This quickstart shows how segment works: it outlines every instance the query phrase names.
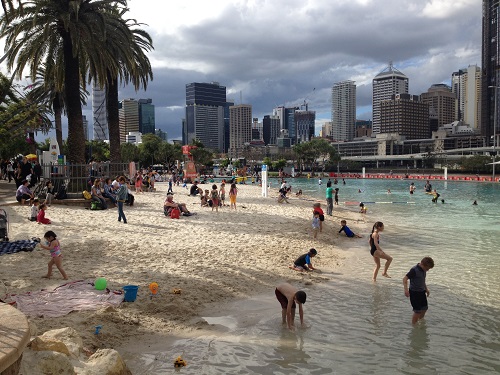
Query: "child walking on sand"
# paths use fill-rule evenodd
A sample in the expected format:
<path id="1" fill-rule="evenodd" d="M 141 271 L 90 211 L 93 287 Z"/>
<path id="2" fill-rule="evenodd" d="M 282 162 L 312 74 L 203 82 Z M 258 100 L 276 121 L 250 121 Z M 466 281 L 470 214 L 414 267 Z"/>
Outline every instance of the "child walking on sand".
<path id="1" fill-rule="evenodd" d="M 229 193 L 230 201 L 230 206 L 231 210 L 233 207 L 236 211 L 236 204 L 237 192 L 238 190 L 235 183 L 232 183 L 231 186 Z"/>
<path id="2" fill-rule="evenodd" d="M 46 275 L 42 277 L 50 279 L 52 275 L 52 268 L 55 263 L 57 268 L 60 272 L 64 280 L 69 280 L 62 266 L 62 256 L 60 246 L 60 242 L 57 240 L 56 235 L 53 231 L 49 231 L 45 233 L 44 238 L 46 240 L 46 244 L 39 244 L 44 249 L 50 251 L 51 259 L 48 263 L 48 271 Z"/>
<path id="3" fill-rule="evenodd" d="M 37 222 L 40 224 L 51 224 L 51 220 L 45 217 L 45 212 L 47 208 L 47 205 L 45 204 L 41 204 L 39 208 L 40 208 L 37 217 Z"/>
<path id="4" fill-rule="evenodd" d="M 380 260 L 381 258 L 386 260 L 382 276 L 390 278 L 387 272 L 393 258 L 387 254 L 381 249 L 379 244 L 380 240 L 380 234 L 384 229 L 384 224 L 381 222 L 376 222 L 373 226 L 371 235 L 369 239 L 370 248 L 370 252 L 373 258 L 376 265 L 373 274 L 373 280 L 375 283 L 381 265 Z"/>
<path id="5" fill-rule="evenodd" d="M 410 269 L 410 270 L 403 279 L 404 291 L 405 296 L 410 298 L 410 301 L 413 308 L 412 324 L 416 324 L 421 319 L 423 319 L 428 309 L 427 297 L 429 296 L 430 292 L 425 282 L 426 276 L 426 272 L 434 267 L 434 262 L 432 258 L 428 257 L 424 257 L 419 263 Z M 408 289 L 408 280 L 410 280 L 410 285 Z"/>
<path id="6" fill-rule="evenodd" d="M 219 202 L 219 193 L 217 189 L 217 185 L 213 183 L 211 193 L 212 207 L 212 211 L 213 211 L 215 207 L 216 212 L 218 212 Z"/>

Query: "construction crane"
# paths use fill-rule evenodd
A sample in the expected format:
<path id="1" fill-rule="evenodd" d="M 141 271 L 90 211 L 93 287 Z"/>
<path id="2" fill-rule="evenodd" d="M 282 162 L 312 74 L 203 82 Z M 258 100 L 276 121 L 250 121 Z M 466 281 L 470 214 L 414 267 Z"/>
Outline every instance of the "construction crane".
<path id="1" fill-rule="evenodd" d="M 304 107 L 306 112 L 307 110 L 308 112 L 308 103 L 307 101 L 311 95 L 315 92 L 315 88 L 313 88 L 313 89 L 306 97 L 303 102 L 304 103 L 300 105 L 300 106 L 301 111 Z"/>

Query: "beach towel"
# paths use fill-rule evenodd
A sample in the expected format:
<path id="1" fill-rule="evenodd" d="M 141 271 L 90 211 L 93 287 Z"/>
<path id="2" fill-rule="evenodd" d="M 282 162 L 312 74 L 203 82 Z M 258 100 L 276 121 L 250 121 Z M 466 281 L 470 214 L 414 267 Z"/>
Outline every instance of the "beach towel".
<path id="1" fill-rule="evenodd" d="M 100 290 L 96 290 L 91 280 L 80 280 L 67 283 L 60 286 L 51 291 L 45 290 L 14 295 L 8 295 L 6 303 L 10 303 L 9 299 L 15 303 L 17 308 L 27 316 L 49 318 L 58 317 L 66 315 L 73 311 L 94 310 L 110 306 L 117 307 L 124 300 L 124 295 L 122 291 L 113 291 L 108 289 Z"/>
<path id="2" fill-rule="evenodd" d="M 28 250 L 29 252 L 33 251 L 39 241 L 29 240 L 19 240 L 15 241 L 0 242 L 0 255 L 8 254 L 12 254 L 23 251 L 27 252 Z"/>

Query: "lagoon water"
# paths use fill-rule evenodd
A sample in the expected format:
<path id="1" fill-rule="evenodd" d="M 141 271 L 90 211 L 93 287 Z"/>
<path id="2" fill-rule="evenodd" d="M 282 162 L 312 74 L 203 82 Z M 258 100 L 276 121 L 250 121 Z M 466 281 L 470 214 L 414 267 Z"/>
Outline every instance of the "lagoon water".
<path id="1" fill-rule="evenodd" d="M 219 333 L 156 341 L 139 353 L 125 350 L 133 374 L 157 374 L 174 373 L 170 356 L 166 358 L 165 353 L 183 353 L 189 364 L 181 372 L 189 374 L 492 374 L 500 372 L 500 184 L 465 182 L 430 181 L 446 202 L 433 204 L 430 196 L 423 193 L 424 180 L 415 181 L 418 191 L 411 197 L 408 192 L 409 180 L 346 180 L 346 185 L 338 184 L 340 202 L 368 202 L 367 222 L 383 221 L 386 227 L 381 237 L 381 247 L 395 258 L 389 272 L 393 279 L 379 278 L 376 284 L 371 282 L 373 262 L 368 250 L 366 232 L 361 239 L 353 239 L 352 248 L 347 249 L 345 263 L 337 272 L 329 274 L 332 281 L 307 287 L 308 300 L 304 307 L 307 329 L 299 329 L 294 333 L 282 328 L 280 310 L 273 293 L 230 304 L 224 308 L 224 316 L 208 316 L 204 318 L 211 324 L 220 324 Z M 427 274 L 427 283 L 430 290 L 429 311 L 424 321 L 413 327 L 410 322 L 412 313 L 410 303 L 403 293 L 402 279 L 406 272 L 424 256 L 433 256 L 436 266 Z M 319 187 L 316 179 L 291 180 L 294 192 L 300 187 L 305 194 L 323 199 L 327 178 Z M 358 206 L 353 204 L 345 206 L 357 212 Z M 472 206 L 473 199 L 478 201 L 478 206 Z M 321 254 L 329 249 L 318 249 Z"/>

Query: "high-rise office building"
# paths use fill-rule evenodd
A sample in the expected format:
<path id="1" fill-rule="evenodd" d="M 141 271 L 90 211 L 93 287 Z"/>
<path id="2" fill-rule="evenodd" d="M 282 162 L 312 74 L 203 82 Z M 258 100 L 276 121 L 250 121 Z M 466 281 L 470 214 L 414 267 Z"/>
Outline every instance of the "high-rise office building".
<path id="1" fill-rule="evenodd" d="M 262 122 L 263 126 L 263 140 L 266 145 L 277 145 L 277 139 L 280 135 L 280 117 L 273 115 L 265 115 Z"/>
<path id="2" fill-rule="evenodd" d="M 216 82 L 210 83 L 191 83 L 186 85 L 186 114 L 185 123 L 183 131 L 183 139 L 186 145 L 191 143 L 193 139 L 200 141 L 206 147 L 220 152 L 224 152 L 224 109 L 226 105 L 226 87 L 220 85 Z"/>
<path id="3" fill-rule="evenodd" d="M 391 62 L 389 65 L 374 78 L 372 83 L 373 87 L 372 105 L 373 116 L 372 133 L 376 134 L 381 132 L 380 125 L 380 104 L 382 101 L 391 99 L 392 95 L 399 94 L 407 94 L 409 89 L 409 80 L 404 74 L 395 68 Z"/>
<path id="4" fill-rule="evenodd" d="M 493 146 L 492 135 L 497 134 L 497 140 L 495 143 L 498 147 L 498 135 L 499 131 L 498 122 L 498 103 L 500 99 L 500 69 L 497 68 L 500 64 L 500 29 L 498 24 L 500 15 L 499 8 L 500 4 L 498 0 L 483 0 L 482 39 L 482 74 L 481 97 L 481 134 L 486 137 L 488 143 Z M 497 122 L 495 125 L 495 117 L 497 117 Z"/>
<path id="5" fill-rule="evenodd" d="M 107 116 L 106 96 L 106 92 L 105 87 L 99 87 L 94 81 L 92 92 L 92 100 L 93 122 L 93 140 L 109 140 L 109 132 Z"/>
<path id="6" fill-rule="evenodd" d="M 82 117 L 84 133 L 85 140 L 88 141 L 90 140 L 89 125 L 88 121 L 85 115 L 82 116 Z"/>
<path id="7" fill-rule="evenodd" d="M 262 130 L 263 126 L 262 122 L 259 122 L 257 117 L 253 119 L 252 128 L 252 140 L 262 140 Z"/>
<path id="8" fill-rule="evenodd" d="M 340 82 L 334 84 L 332 88 L 332 110 L 331 114 L 332 122 L 332 136 L 334 141 L 350 141 L 354 138 L 356 117 L 356 86 L 354 82 L 348 80 Z"/>
<path id="9" fill-rule="evenodd" d="M 273 116 L 280 118 L 280 131 L 286 131 L 280 133 L 287 133 L 287 135 L 291 140 L 292 145 L 296 143 L 297 137 L 297 126 L 295 122 L 295 111 L 299 109 L 298 107 L 288 107 L 280 106 L 273 109 Z"/>
<path id="10" fill-rule="evenodd" d="M 328 122 L 324 122 L 321 129 L 320 133 L 320 137 L 325 138 L 332 139 L 332 122 L 330 121 Z"/>
<path id="11" fill-rule="evenodd" d="M 223 152 L 226 153 L 228 152 L 230 141 L 230 113 L 229 108 L 234 105 L 234 100 L 230 99 L 225 103 L 224 108 L 224 147 Z"/>
<path id="12" fill-rule="evenodd" d="M 246 145 L 250 143 L 252 131 L 252 105 L 240 104 L 229 107 L 230 113 L 230 138 L 229 153 L 234 157 L 239 155 Z"/>
<path id="13" fill-rule="evenodd" d="M 427 103 L 431 112 L 437 117 L 437 127 L 452 123 L 455 119 L 455 112 L 456 96 L 448 85 L 444 84 L 433 84 L 428 90 L 428 92 L 421 94 L 421 99 L 423 103 Z"/>
<path id="14" fill-rule="evenodd" d="M 481 118 L 481 69 L 475 65 L 469 65 L 469 67 L 452 73 L 452 90 L 457 99 L 455 111 L 455 116 L 454 120 L 458 120 L 463 122 L 478 130 L 479 130 Z"/>
<path id="15" fill-rule="evenodd" d="M 164 131 L 160 129 L 155 129 L 155 135 L 157 136 L 164 141 L 167 141 L 168 139 L 168 137 L 167 132 Z"/>
<path id="16" fill-rule="evenodd" d="M 310 141 L 315 135 L 315 126 L 316 112 L 307 110 L 297 110 L 294 112 L 295 122 L 295 126 L 297 134 L 297 143 Z"/>
<path id="17" fill-rule="evenodd" d="M 123 99 L 119 104 L 119 119 L 120 139 L 120 143 L 126 142 L 126 136 L 131 132 L 139 132 L 139 104 L 136 100 L 132 99 Z"/>
<path id="18" fill-rule="evenodd" d="M 142 134 L 155 133 L 155 107 L 152 103 L 152 99 L 138 99 L 139 109 L 139 130 Z"/>
<path id="19" fill-rule="evenodd" d="M 429 105 L 421 101 L 419 95 L 401 94 L 394 94 L 391 99 L 380 102 L 380 133 L 396 133 L 406 137 L 406 139 L 423 139 L 430 138 L 429 115 Z"/>

